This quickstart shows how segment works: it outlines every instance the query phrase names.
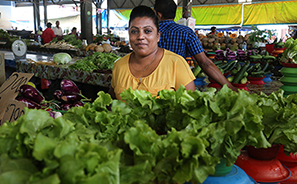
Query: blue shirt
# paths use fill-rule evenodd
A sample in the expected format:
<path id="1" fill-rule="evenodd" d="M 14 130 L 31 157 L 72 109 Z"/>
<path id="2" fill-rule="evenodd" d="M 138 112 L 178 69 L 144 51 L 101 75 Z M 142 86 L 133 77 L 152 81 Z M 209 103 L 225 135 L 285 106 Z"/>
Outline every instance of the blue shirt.
<path id="1" fill-rule="evenodd" d="M 161 34 L 159 43 L 158 44 L 159 47 L 164 48 L 182 56 L 185 58 L 189 54 L 193 56 L 202 52 L 204 52 L 204 50 L 202 46 L 200 41 L 192 29 L 186 26 L 180 25 L 176 23 L 172 20 L 161 20 L 159 24 Z"/>

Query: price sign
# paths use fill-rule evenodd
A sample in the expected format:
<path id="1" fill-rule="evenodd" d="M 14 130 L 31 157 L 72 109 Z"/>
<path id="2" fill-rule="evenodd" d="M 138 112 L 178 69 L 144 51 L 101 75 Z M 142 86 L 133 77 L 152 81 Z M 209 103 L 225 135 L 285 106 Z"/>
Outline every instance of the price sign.
<path id="1" fill-rule="evenodd" d="M 17 120 L 20 116 L 24 114 L 24 108 L 27 107 L 27 104 L 23 102 L 18 101 L 13 99 L 9 99 L 7 107 L 3 117 L 0 123 L 1 125 L 5 122 L 7 121 L 12 122 Z"/>
<path id="2" fill-rule="evenodd" d="M 0 86 L 4 83 L 6 79 L 5 72 L 5 66 L 4 53 L 0 53 Z"/>
<path id="3" fill-rule="evenodd" d="M 20 73 L 14 72 L 3 84 L 0 88 L 0 118 L 1 120 L 6 110 L 6 108 L 8 105 L 9 98 L 10 99 L 16 99 L 14 98 L 18 95 L 18 91 L 20 87 L 21 86 L 27 83 L 33 75 L 34 74 L 24 73 Z"/>

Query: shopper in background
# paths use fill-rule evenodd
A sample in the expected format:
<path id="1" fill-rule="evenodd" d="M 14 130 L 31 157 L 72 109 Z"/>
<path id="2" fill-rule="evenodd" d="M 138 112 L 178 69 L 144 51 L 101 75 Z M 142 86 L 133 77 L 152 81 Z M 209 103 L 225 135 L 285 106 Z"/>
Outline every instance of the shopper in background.
<path id="1" fill-rule="evenodd" d="M 53 28 L 52 30 L 53 30 L 56 37 L 62 37 L 63 36 L 63 32 L 61 27 L 60 26 L 59 27 L 60 23 L 59 21 L 56 21 L 56 27 Z"/>
<path id="2" fill-rule="evenodd" d="M 75 35 L 77 39 L 78 37 L 77 28 L 75 27 L 73 27 L 71 31 L 72 32 L 68 34 L 71 35 Z"/>
<path id="3" fill-rule="evenodd" d="M 121 99 L 120 93 L 129 88 L 148 91 L 153 95 L 157 95 L 158 91 L 165 89 L 170 90 L 177 90 L 182 84 L 188 90 L 195 90 L 194 80 L 195 78 L 189 66 L 184 58 L 170 51 L 158 47 L 158 42 L 160 39 L 160 35 L 158 19 L 154 11 L 150 7 L 144 6 L 138 6 L 133 9 L 130 15 L 129 25 L 129 29 L 128 31 L 130 44 L 133 49 L 133 52 L 119 59 L 114 65 L 112 76 L 111 87 L 109 92 L 113 98 Z"/>
<path id="4" fill-rule="evenodd" d="M 52 29 L 51 28 L 52 25 L 49 21 L 47 24 L 47 28 L 43 31 L 41 37 L 43 41 L 43 44 L 49 43 L 55 36 L 55 35 Z"/>
<path id="5" fill-rule="evenodd" d="M 214 27 L 211 27 L 211 32 L 208 34 L 216 35 L 217 33 L 216 27 L 212 26 Z"/>
<path id="6" fill-rule="evenodd" d="M 156 13 L 160 21 L 159 26 L 160 24 L 160 30 L 161 34 L 159 44 L 158 42 L 159 47 L 167 49 L 180 55 L 185 58 L 189 54 L 194 57 L 205 73 L 211 78 L 221 85 L 227 84 L 227 86 L 233 90 L 237 91 L 238 89 L 231 84 L 224 76 L 216 66 L 205 54 L 200 41 L 192 29 L 186 26 L 180 25 L 174 22 L 174 20 L 176 13 L 177 6 L 173 0 L 156 0 L 154 7 Z"/>

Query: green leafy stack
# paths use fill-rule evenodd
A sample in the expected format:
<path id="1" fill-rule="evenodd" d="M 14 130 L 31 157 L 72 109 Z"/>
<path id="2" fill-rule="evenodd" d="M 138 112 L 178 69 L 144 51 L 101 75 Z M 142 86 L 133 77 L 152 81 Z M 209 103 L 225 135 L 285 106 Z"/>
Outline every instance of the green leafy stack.
<path id="1" fill-rule="evenodd" d="M 296 113 L 297 95 L 291 95 L 285 98 L 280 91 L 269 96 L 252 94 L 242 90 L 235 92 L 225 86 L 219 92 L 212 88 L 205 92 L 195 91 L 188 91 L 182 86 L 177 91 L 163 90 L 159 92 L 158 96 L 153 96 L 148 92 L 129 89 L 120 94 L 125 102 L 111 99 L 110 95 L 103 92 L 98 92 L 98 97 L 92 104 L 88 103 L 83 107 L 72 108 L 60 118 L 52 119 L 47 111 L 26 109 L 26 113 L 13 123 L 5 123 L 0 128 L 0 181 L 7 183 L 54 184 L 62 183 L 77 184 L 95 184 L 99 182 L 105 184 L 130 184 L 183 183 L 187 181 L 194 183 L 202 183 L 210 175 L 214 174 L 216 165 L 221 158 L 225 158 L 228 166 L 233 164 L 244 145 L 252 145 L 258 147 L 269 147 L 274 143 L 280 143 L 285 145 L 285 150 L 289 152 L 297 152 L 297 140 L 295 136 L 297 132 Z"/>
<path id="2" fill-rule="evenodd" d="M 297 64 L 297 39 L 294 40 L 291 36 L 291 38 L 287 39 L 285 43 L 284 47 L 286 47 L 286 49 L 282 54 L 282 58 L 281 56 L 280 62 L 289 63 Z"/>
<path id="3" fill-rule="evenodd" d="M 69 68 L 86 71 L 92 72 L 95 70 L 112 70 L 115 61 L 120 58 L 120 57 L 112 53 L 108 53 L 94 52 L 92 55 L 85 57 L 82 59 L 78 60 L 73 64 L 69 66 Z"/>

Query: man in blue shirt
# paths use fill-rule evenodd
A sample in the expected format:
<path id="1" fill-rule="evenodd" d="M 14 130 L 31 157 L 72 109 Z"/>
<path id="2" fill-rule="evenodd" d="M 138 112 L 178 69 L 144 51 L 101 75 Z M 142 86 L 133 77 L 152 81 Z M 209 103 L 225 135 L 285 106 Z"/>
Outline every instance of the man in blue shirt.
<path id="1" fill-rule="evenodd" d="M 205 55 L 204 50 L 202 46 L 200 41 L 192 29 L 186 26 L 180 25 L 174 22 L 174 20 L 176 13 L 177 6 L 173 0 L 156 0 L 155 2 L 154 9 L 159 19 L 160 32 L 161 32 L 160 40 L 158 44 L 159 47 L 164 48 L 182 56 L 186 58 L 187 54 L 192 55 L 207 75 L 221 85 L 227 84 L 227 86 L 233 90 L 237 91 L 237 88 L 232 85 L 224 76 L 212 61 Z"/>

